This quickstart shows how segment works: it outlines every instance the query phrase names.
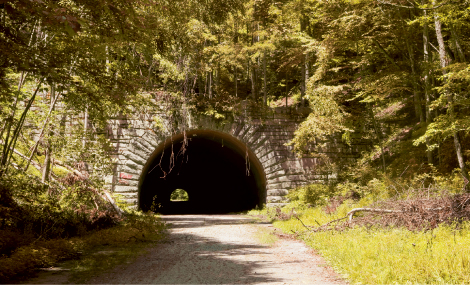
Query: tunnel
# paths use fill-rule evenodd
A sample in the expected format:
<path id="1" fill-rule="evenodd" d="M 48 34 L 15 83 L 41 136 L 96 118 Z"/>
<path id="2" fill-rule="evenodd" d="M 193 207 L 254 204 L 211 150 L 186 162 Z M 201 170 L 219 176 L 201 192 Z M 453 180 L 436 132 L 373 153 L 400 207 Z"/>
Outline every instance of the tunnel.
<path id="1" fill-rule="evenodd" d="M 229 134 L 211 130 L 194 130 L 175 135 L 159 145 L 148 160 L 140 177 L 138 203 L 139 208 L 144 211 L 153 211 L 163 214 L 206 214 L 215 213 L 219 214 L 244 211 L 259 207 L 266 203 L 266 176 L 262 166 L 255 154 L 242 142 Z M 187 193 L 184 201 L 169 199 L 177 189 L 182 189 Z"/>

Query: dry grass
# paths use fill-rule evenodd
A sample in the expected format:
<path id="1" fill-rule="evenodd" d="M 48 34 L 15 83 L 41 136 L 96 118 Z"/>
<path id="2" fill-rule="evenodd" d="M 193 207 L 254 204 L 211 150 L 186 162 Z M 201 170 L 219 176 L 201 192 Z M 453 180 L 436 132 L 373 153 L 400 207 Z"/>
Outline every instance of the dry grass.
<path id="1" fill-rule="evenodd" d="M 355 218 L 347 221 L 346 216 L 335 219 L 318 227 L 309 227 L 312 231 L 337 230 L 343 230 L 358 226 L 372 227 L 377 226 L 384 228 L 391 228 L 402 227 L 412 231 L 430 230 L 435 228 L 442 224 L 459 224 L 470 219 L 470 194 L 463 194 L 451 195 L 447 193 L 438 195 L 431 197 L 425 193 L 421 193 L 403 200 L 388 200 L 376 202 L 368 207 L 369 209 L 386 210 L 383 212 L 363 211 L 359 211 Z M 334 213 L 329 210 L 329 206 L 322 209 L 328 214 Z M 384 212 L 391 209 L 394 212 Z"/>

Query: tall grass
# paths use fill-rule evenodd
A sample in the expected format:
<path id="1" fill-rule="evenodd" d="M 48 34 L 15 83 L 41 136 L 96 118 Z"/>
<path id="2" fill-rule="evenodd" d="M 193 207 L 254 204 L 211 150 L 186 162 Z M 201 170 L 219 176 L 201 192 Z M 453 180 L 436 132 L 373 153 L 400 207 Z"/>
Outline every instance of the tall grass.
<path id="1" fill-rule="evenodd" d="M 466 284 L 470 283 L 470 223 L 466 222 L 457 227 L 453 225 L 441 225 L 433 230 L 428 231 L 414 232 L 400 228 L 384 229 L 359 227 L 343 231 L 305 232 L 301 237 L 307 244 L 320 252 L 338 272 L 342 274 L 354 283 L 373 284 Z M 333 218 L 321 212 L 320 207 L 303 212 L 304 223 L 315 224 L 315 220 L 322 223 Z M 273 225 L 288 233 L 295 231 L 304 231 L 305 229 L 298 220 L 293 219 L 286 221 L 276 221 Z"/>

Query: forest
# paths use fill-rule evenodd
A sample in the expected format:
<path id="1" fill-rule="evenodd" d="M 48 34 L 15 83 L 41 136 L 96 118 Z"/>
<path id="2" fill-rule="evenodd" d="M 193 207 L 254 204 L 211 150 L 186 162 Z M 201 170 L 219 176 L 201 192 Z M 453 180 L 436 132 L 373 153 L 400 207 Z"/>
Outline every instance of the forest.
<path id="1" fill-rule="evenodd" d="M 234 112 L 243 101 L 262 108 L 308 108 L 309 114 L 299 126 L 289 145 L 298 156 L 319 156 L 322 166 L 338 174 L 338 179 L 331 185 L 314 184 L 294 189 L 290 195 L 292 204 L 281 211 L 263 210 L 289 231 L 312 230 L 312 225 L 321 226 L 314 231 L 345 231 L 344 223 L 331 228 L 320 225 L 342 217 L 354 208 L 378 208 L 401 211 L 394 219 L 382 213 L 362 210 L 357 226 L 403 227 L 412 232 L 434 230 L 442 224 L 464 230 L 467 237 L 470 214 L 470 134 L 470 3 L 466 0 L 89 0 L 0 0 L 0 240 L 0 268 L 10 268 L 0 272 L 0 282 L 75 254 L 81 250 L 68 244 L 59 248 L 48 241 L 78 236 L 119 225 L 131 236 L 150 218 L 144 214 L 135 212 L 126 220 L 120 200 L 105 189 L 103 177 L 113 171 L 112 144 L 105 134 L 108 120 L 116 116 L 144 112 L 175 100 L 193 107 L 201 114 L 216 117 L 223 112 Z M 367 148 L 353 163 L 345 164 L 318 152 L 333 135 L 340 135 L 344 143 L 366 142 Z M 451 279 L 413 279 L 419 282 L 470 283 L 468 272 Z M 350 280 L 368 283 L 407 282 L 412 279 L 362 279 L 358 276 Z M 40 245 L 51 253 L 48 258 L 24 257 Z M 334 216 L 315 219 L 312 206 Z M 403 213 L 421 208 L 419 220 Z M 294 206 L 304 214 L 292 215 Z M 7 265 L 18 254 L 16 265 Z M 434 214 L 431 209 L 448 209 Z M 151 224 L 160 231 L 161 224 Z M 461 266 L 470 266 L 468 259 Z"/>

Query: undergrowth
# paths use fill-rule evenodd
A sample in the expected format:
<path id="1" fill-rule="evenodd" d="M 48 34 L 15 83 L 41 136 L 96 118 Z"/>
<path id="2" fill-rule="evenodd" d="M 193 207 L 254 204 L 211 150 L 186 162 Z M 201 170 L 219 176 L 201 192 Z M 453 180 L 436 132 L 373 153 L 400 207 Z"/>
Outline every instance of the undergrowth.
<path id="1" fill-rule="evenodd" d="M 103 200 L 96 189 L 91 188 L 85 181 L 74 181 L 68 184 L 68 188 L 56 188 L 40 183 L 36 178 L 19 173 L 0 181 L 0 283 L 8 283 L 16 278 L 28 276 L 39 268 L 50 267 L 63 260 L 74 259 L 83 256 L 82 254 L 103 246 L 110 247 L 124 247 L 132 249 L 143 242 L 154 242 L 162 237 L 164 225 L 156 216 L 129 211 L 123 216 L 119 215 L 110 204 Z M 85 261 L 81 266 L 79 271 L 105 268 L 106 266 L 87 265 Z M 133 255 L 137 250 L 123 255 Z M 116 258 L 117 263 L 122 258 Z"/>
<path id="2" fill-rule="evenodd" d="M 457 228 L 453 225 L 442 225 L 432 230 L 415 232 L 400 228 L 377 228 L 357 227 L 342 231 L 305 232 L 299 235 L 307 244 L 317 250 L 338 272 L 342 274 L 353 283 L 374 284 L 470 284 L 470 228 L 470 222 L 465 222 Z M 298 220 L 292 219 L 287 221 L 277 221 L 273 224 L 287 233 L 299 232 L 304 229 Z"/>
<path id="3" fill-rule="evenodd" d="M 154 243 L 163 238 L 165 225 L 154 214 L 142 214 L 134 212 L 129 214 L 116 226 L 91 232 L 81 236 L 65 239 L 36 240 L 28 244 L 17 247 L 9 256 L 1 256 L 0 261 L 0 283 L 6 283 L 20 276 L 25 277 L 35 273 L 37 269 L 51 267 L 64 260 L 75 259 L 68 264 L 72 272 L 72 281 L 81 283 L 87 278 L 123 262 L 142 251 L 150 243 Z M 105 257 L 91 254 L 104 248 L 109 254 Z"/>
<path id="4" fill-rule="evenodd" d="M 272 221 L 274 226 L 305 241 L 307 245 L 317 250 L 336 270 L 353 283 L 370 284 L 470 284 L 470 195 L 462 193 L 462 182 L 456 174 L 446 178 L 422 174 L 411 181 L 390 180 L 386 178 L 370 180 L 367 184 L 344 183 L 333 186 L 312 185 L 295 189 L 289 196 L 292 201 L 283 208 L 269 208 L 247 213 L 253 215 L 265 215 Z M 324 227 L 327 223 L 345 217 L 353 208 L 363 208 L 396 209 L 396 213 L 380 213 L 358 212 L 351 222 L 347 219 L 339 220 L 330 227 Z"/>

